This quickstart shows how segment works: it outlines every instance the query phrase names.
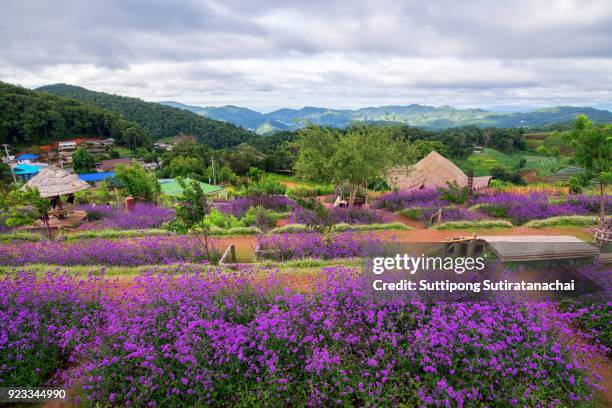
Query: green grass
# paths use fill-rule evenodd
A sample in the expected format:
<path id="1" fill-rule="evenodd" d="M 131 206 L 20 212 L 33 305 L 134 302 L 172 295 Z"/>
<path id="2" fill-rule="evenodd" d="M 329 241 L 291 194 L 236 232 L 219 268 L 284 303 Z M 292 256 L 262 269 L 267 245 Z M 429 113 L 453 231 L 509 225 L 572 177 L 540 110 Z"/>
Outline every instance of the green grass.
<path id="1" fill-rule="evenodd" d="M 523 169 L 534 169 L 541 175 L 548 175 L 566 165 L 566 159 L 549 156 L 543 156 L 528 152 L 518 152 L 509 155 L 491 148 L 485 148 L 482 153 L 472 153 L 466 160 L 458 162 L 459 167 L 464 170 L 473 169 L 475 176 L 479 176 L 490 175 L 491 168 L 501 166 L 509 170 L 514 170 L 518 169 L 519 163 L 523 158 L 527 161 Z"/>
<path id="2" fill-rule="evenodd" d="M 254 235 L 262 233 L 261 229 L 253 226 L 249 227 L 235 227 L 226 229 L 213 226 L 210 230 L 210 236 L 231 236 L 250 235 Z"/>
<path id="3" fill-rule="evenodd" d="M 131 277 L 140 275 L 156 267 L 160 270 L 170 269 L 180 266 L 181 270 L 188 271 L 191 266 L 200 269 L 203 264 L 178 263 L 166 265 L 143 265 L 134 267 L 116 266 L 94 265 L 61 266 L 57 265 L 41 264 L 32 264 L 17 267 L 13 266 L 0 266 L 0 276 L 11 275 L 19 271 L 35 272 L 39 277 L 50 271 L 65 272 L 70 274 L 84 277 L 90 275 L 98 276 L 103 275 L 107 277 Z M 257 263 L 253 263 L 253 267 L 258 267 L 276 269 L 285 273 L 310 273 L 319 272 L 320 268 L 338 266 L 356 267 L 362 265 L 365 260 L 358 258 L 341 259 L 331 260 L 325 260 L 310 258 L 292 260 L 283 262 L 267 261 Z M 214 268 L 224 268 L 219 266 L 211 266 Z"/>
<path id="4" fill-rule="evenodd" d="M 545 132 L 524 134 L 524 138 L 527 145 L 530 149 L 535 149 L 540 146 L 544 146 L 548 149 L 555 148 L 559 148 L 563 154 L 568 150 L 563 140 L 563 135 L 569 132 L 566 131 L 562 132 L 556 131 L 551 132 Z"/>
<path id="5" fill-rule="evenodd" d="M 445 222 L 437 226 L 433 227 L 433 229 L 444 230 L 467 229 L 484 229 L 507 228 L 512 228 L 513 224 L 508 221 L 502 220 L 483 220 L 479 221 L 455 221 Z"/>
<path id="6" fill-rule="evenodd" d="M 130 158 L 132 153 L 133 152 L 129 149 L 121 146 L 114 145 L 116 146 L 113 146 L 113 150 L 116 150 L 119 154 L 121 158 Z"/>
<path id="7" fill-rule="evenodd" d="M 284 175 L 273 173 L 267 173 L 266 176 L 271 179 L 279 182 L 292 183 L 300 186 L 312 188 L 316 189 L 329 190 L 333 190 L 333 185 L 324 184 L 302 179 L 298 177 L 294 176 Z"/>
<path id="8" fill-rule="evenodd" d="M 542 228 L 564 226 L 595 226 L 599 224 L 599 216 L 558 216 L 539 220 L 532 220 L 523 225 L 526 227 L 538 228 Z"/>
<path id="9" fill-rule="evenodd" d="M 336 232 L 349 231 L 363 231 L 386 230 L 409 230 L 413 228 L 399 222 L 394 222 L 390 223 L 359 224 L 350 224 L 344 223 L 336 224 L 331 227 L 332 231 Z M 288 224 L 284 226 L 275 228 L 269 232 L 270 234 L 291 233 L 310 232 L 314 230 L 305 224 Z"/>
<path id="10" fill-rule="evenodd" d="M 336 224 L 332 226 L 332 230 L 337 232 L 346 231 L 362 231 L 385 230 L 411 230 L 412 228 L 402 223 L 398 222 L 391 223 L 385 223 L 363 224 L 348 224 L 344 223 Z"/>

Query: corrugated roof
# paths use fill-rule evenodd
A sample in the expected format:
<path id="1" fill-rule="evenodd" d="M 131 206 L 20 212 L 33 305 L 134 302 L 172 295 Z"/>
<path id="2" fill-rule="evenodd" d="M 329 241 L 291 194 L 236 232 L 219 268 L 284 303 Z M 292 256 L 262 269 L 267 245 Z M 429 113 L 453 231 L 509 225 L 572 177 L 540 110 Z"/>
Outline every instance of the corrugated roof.
<path id="1" fill-rule="evenodd" d="M 16 157 L 16 160 L 34 160 L 38 158 L 39 156 L 34 154 L 26 153 L 24 154 L 22 154 Z"/>
<path id="2" fill-rule="evenodd" d="M 40 168 L 36 166 L 28 164 L 19 164 L 13 168 L 13 172 L 17 175 L 34 174 L 38 173 L 40 170 Z"/>
<path id="3" fill-rule="evenodd" d="M 90 173 L 78 174 L 79 179 L 83 181 L 90 182 L 95 182 L 104 180 L 109 178 L 113 178 L 116 174 L 113 172 L 98 172 L 94 173 Z"/>

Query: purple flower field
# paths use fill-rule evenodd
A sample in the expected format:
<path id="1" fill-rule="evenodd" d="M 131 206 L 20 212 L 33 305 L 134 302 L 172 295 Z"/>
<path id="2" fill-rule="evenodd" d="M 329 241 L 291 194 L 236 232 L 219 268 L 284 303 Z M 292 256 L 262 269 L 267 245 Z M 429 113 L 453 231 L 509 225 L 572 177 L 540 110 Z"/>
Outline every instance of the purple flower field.
<path id="1" fill-rule="evenodd" d="M 132 211 L 127 211 L 122 207 L 114 207 L 107 205 L 100 205 L 90 204 L 77 206 L 78 210 L 86 211 L 91 221 L 82 225 L 80 229 L 122 229 L 126 230 L 133 229 L 143 229 L 160 227 L 163 224 L 175 218 L 175 212 L 171 209 L 146 203 L 137 203 L 134 207 Z"/>
<path id="2" fill-rule="evenodd" d="M 312 292 L 297 292 L 282 286 L 274 275 L 264 281 L 256 271 L 168 274 L 147 274 L 136 279 L 136 286 L 111 299 L 95 295 L 93 278 L 81 281 L 61 275 L 48 275 L 44 283 L 34 284 L 36 277 L 23 274 L 0 281 L 0 359 L 1 378 L 18 378 L 13 385 L 44 385 L 60 378 L 77 387 L 88 404 L 127 406 L 204 406 L 229 405 L 290 406 L 543 406 L 573 406 L 590 399 L 595 387 L 587 359 L 599 349 L 574 341 L 584 336 L 572 323 L 577 314 L 560 312 L 555 303 L 424 303 L 402 299 L 370 299 L 351 269 L 326 267 Z"/>
<path id="3" fill-rule="evenodd" d="M 257 243 L 261 251 L 260 256 L 264 258 L 280 261 L 305 258 L 331 259 L 357 257 L 367 257 L 382 253 L 382 241 L 373 234 L 360 234 L 352 232 L 345 232 L 327 235 L 313 232 L 307 233 L 293 233 L 277 234 L 258 237 Z"/>
<path id="4" fill-rule="evenodd" d="M 347 223 L 348 224 L 370 224 L 388 222 L 390 219 L 388 215 L 379 210 L 356 208 L 351 209 L 347 208 L 334 207 L 327 210 L 326 214 L 327 222 L 331 224 Z M 317 220 L 317 217 L 314 211 L 305 209 L 297 205 L 291 217 L 291 222 L 300 224 L 311 225 L 316 224 Z"/>
<path id="5" fill-rule="evenodd" d="M 252 196 L 248 197 L 238 197 L 232 200 L 226 201 L 217 201 L 212 204 L 223 213 L 232 215 L 239 219 L 244 215 L 250 207 L 256 207 L 260 206 L 264 208 L 278 212 L 286 212 L 291 211 L 297 205 L 294 201 L 284 196 Z"/>
<path id="6" fill-rule="evenodd" d="M 206 260 L 206 252 L 202 242 L 197 236 L 146 236 L 148 237 L 123 239 L 117 240 L 100 238 L 76 241 L 56 242 L 48 241 L 0 243 L 0 265 L 16 266 L 37 263 L 63 265 L 101 265 L 132 266 L 154 264 L 166 264 L 176 262 L 200 262 Z M 213 263 L 219 258 L 218 251 L 214 250 L 211 254 Z"/>
<path id="7" fill-rule="evenodd" d="M 502 214 L 516 224 L 522 224 L 528 221 L 536 219 L 543 219 L 556 216 L 579 215 L 584 215 L 592 212 L 591 210 L 592 200 L 586 200 L 586 196 L 569 196 L 566 200 L 560 201 L 551 201 L 549 195 L 545 193 L 531 193 L 527 194 L 505 193 L 497 193 L 488 195 L 480 195 L 471 200 L 470 204 L 487 204 L 489 208 Z"/>
<path id="8" fill-rule="evenodd" d="M 375 206 L 396 211 L 409 208 L 417 208 L 421 210 L 421 220 L 426 220 L 439 209 L 443 207 L 443 221 L 452 221 L 475 220 L 493 217 L 509 218 L 516 226 L 535 219 L 543 219 L 558 216 L 563 216 L 596 214 L 599 210 L 599 196 L 571 195 L 561 198 L 542 192 L 535 192 L 524 194 L 505 192 L 491 192 L 477 193 L 475 197 L 469 200 L 465 206 L 470 207 L 481 203 L 479 210 L 474 211 L 459 207 L 449 208 L 449 203 L 440 198 L 440 191 L 430 189 L 428 190 L 402 191 L 385 194 L 375 202 Z M 612 211 L 612 196 L 606 196 L 606 212 Z"/>

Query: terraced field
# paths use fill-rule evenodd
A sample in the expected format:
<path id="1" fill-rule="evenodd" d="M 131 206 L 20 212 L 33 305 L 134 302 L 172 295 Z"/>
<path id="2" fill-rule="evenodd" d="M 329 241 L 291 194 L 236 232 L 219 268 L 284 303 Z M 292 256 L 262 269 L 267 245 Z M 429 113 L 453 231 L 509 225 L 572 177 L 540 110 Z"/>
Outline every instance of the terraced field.
<path id="1" fill-rule="evenodd" d="M 585 171 L 582 168 L 577 166 L 567 166 L 552 174 L 544 179 L 548 182 L 564 182 L 568 181 L 571 176 L 575 176 Z"/>
<path id="2" fill-rule="evenodd" d="M 566 164 L 566 159 L 554 157 L 544 156 L 523 152 L 509 155 L 494 149 L 489 148 L 485 148 L 482 153 L 476 153 L 469 156 L 465 161 L 457 164 L 464 170 L 473 169 L 476 176 L 489 175 L 491 169 L 497 166 L 502 166 L 509 170 L 514 170 L 518 168 L 520 162 L 523 157 L 526 161 L 524 168 L 528 170 L 533 169 L 541 176 L 546 176 L 563 168 Z"/>
<path id="3" fill-rule="evenodd" d="M 530 149 L 535 149 L 540 146 L 544 146 L 548 149 L 555 148 L 559 148 L 562 154 L 566 154 L 570 152 L 568 148 L 563 141 L 563 136 L 566 132 L 552 131 L 554 132 L 545 132 L 524 134 L 524 138 L 527 145 Z"/>

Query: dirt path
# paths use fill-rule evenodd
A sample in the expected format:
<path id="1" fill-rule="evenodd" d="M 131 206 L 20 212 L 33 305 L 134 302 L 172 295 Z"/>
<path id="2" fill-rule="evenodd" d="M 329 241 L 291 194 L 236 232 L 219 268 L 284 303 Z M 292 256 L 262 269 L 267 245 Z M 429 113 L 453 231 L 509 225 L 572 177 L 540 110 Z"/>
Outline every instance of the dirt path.
<path id="1" fill-rule="evenodd" d="M 409 230 L 397 230 L 379 231 L 375 233 L 383 239 L 392 239 L 401 242 L 442 242 L 448 238 L 459 237 L 463 236 L 466 237 L 473 235 L 474 231 L 478 235 L 497 235 L 519 236 L 526 235 L 543 235 L 547 236 L 558 235 L 569 235 L 584 239 L 590 235 L 586 228 L 578 227 L 550 228 L 539 229 L 524 227 L 512 227 L 514 228 L 494 229 L 458 230 L 441 230 L 431 229 Z"/>
<path id="2" fill-rule="evenodd" d="M 544 235 L 548 236 L 557 235 L 566 235 L 575 236 L 582 239 L 587 239 L 591 236 L 586 228 L 580 227 L 547 228 L 541 229 L 523 227 L 512 227 L 514 228 L 485 230 L 442 230 L 428 229 L 398 230 L 378 231 L 372 232 L 384 240 L 392 240 L 397 242 L 408 243 L 443 242 L 445 239 L 464 236 L 465 237 L 471 236 L 475 232 L 479 235 L 507 235 L 511 236 L 532 235 Z M 253 235 L 224 237 L 215 238 L 219 250 L 224 251 L 227 246 L 233 243 L 236 246 L 237 256 L 240 262 L 252 262 L 257 241 L 257 236 Z"/>

